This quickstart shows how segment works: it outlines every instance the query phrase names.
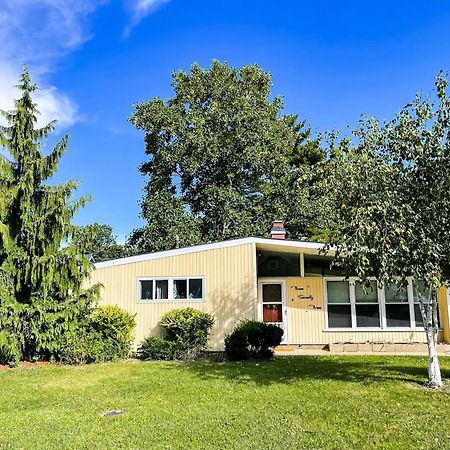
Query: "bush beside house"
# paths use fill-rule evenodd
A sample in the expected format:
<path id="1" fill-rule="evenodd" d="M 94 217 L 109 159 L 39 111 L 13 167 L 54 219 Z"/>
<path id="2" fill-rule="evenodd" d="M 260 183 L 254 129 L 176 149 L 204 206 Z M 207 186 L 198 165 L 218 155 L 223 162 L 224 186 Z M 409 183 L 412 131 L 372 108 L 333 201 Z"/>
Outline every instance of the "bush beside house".
<path id="1" fill-rule="evenodd" d="M 273 356 L 273 348 L 280 344 L 283 336 L 283 330 L 276 325 L 257 321 L 247 320 L 238 324 L 231 334 L 226 336 L 225 341 L 225 352 L 228 359 L 233 360 L 244 360 L 253 358 L 260 359 L 266 359 Z"/>
<path id="2" fill-rule="evenodd" d="M 211 315 L 189 307 L 188 308 L 176 309 L 170 311 L 162 316 L 160 324 L 163 330 L 163 337 L 149 336 L 142 342 L 138 350 L 137 355 L 140 359 L 147 360 L 170 360 L 177 359 L 188 356 L 193 356 L 206 347 L 211 330 L 214 323 L 214 319 Z"/>
<path id="3" fill-rule="evenodd" d="M 65 363 L 72 364 L 93 363 L 111 361 L 127 358 L 129 356 L 134 335 L 135 323 L 135 316 L 124 310 L 116 306 L 107 305 L 96 308 L 89 317 L 85 323 L 74 330 L 69 332 L 64 335 L 60 351 L 60 360 Z"/>

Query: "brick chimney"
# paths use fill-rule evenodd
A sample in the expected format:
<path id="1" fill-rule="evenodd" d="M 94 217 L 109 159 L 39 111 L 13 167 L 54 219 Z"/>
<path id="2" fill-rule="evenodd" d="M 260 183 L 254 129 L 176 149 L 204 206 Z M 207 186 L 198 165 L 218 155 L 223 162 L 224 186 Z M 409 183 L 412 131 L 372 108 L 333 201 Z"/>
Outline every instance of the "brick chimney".
<path id="1" fill-rule="evenodd" d="M 284 226 L 284 221 L 280 220 L 276 220 L 274 221 L 273 221 L 270 233 L 272 239 L 279 239 L 284 240 L 286 235 L 286 232 Z"/>

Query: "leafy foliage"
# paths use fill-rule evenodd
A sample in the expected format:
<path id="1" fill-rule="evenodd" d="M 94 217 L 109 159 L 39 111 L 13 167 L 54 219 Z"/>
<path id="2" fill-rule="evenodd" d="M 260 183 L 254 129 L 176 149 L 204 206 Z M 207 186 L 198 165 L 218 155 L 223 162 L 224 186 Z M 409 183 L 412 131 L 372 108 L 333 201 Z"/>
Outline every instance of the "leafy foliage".
<path id="1" fill-rule="evenodd" d="M 79 227 L 78 234 L 77 238 L 79 238 L 86 234 L 90 237 L 90 242 L 87 247 L 86 250 L 93 258 L 95 262 L 99 262 L 112 259 L 115 259 L 127 256 L 127 252 L 123 246 L 117 243 L 117 236 L 113 235 L 112 227 L 106 224 L 95 223 L 90 225 Z"/>
<path id="2" fill-rule="evenodd" d="M 361 121 L 359 129 L 354 132 L 357 142 L 353 144 L 351 140 L 331 141 L 330 160 L 330 171 L 326 180 L 330 196 L 336 204 L 339 215 L 339 235 L 337 240 L 331 239 L 330 243 L 336 245 L 338 258 L 343 258 L 347 269 L 365 280 L 369 276 L 375 276 L 381 284 L 388 284 L 399 278 L 403 283 L 410 276 L 423 281 L 431 295 L 419 296 L 430 352 L 430 382 L 440 386 L 440 376 L 436 350 L 438 323 L 437 315 L 438 301 L 433 292 L 450 280 L 450 158 L 450 100 L 446 93 L 447 79 L 440 75 L 436 79 L 437 98 L 433 100 L 418 95 L 414 102 L 404 107 L 391 122 L 381 123 L 375 119 L 365 119 Z M 428 302 L 426 298 L 431 296 L 432 301 Z"/>
<path id="3" fill-rule="evenodd" d="M 146 227 L 134 231 L 128 244 L 137 251 L 153 251 L 206 242 L 253 235 L 267 235 L 269 225 L 274 218 L 284 218 L 291 237 L 308 235 L 311 227 L 322 227 L 320 210 L 309 206 L 314 200 L 310 188 L 314 173 L 313 166 L 324 161 L 324 153 L 320 146 L 320 139 L 312 140 L 304 122 L 298 123 L 296 116 L 281 114 L 284 107 L 281 97 L 270 98 L 271 76 L 255 65 L 235 69 L 214 60 L 210 69 L 203 69 L 197 63 L 192 66 L 190 73 L 180 71 L 173 74 L 174 96 L 166 102 L 158 98 L 137 105 L 130 120 L 139 129 L 145 131 L 146 150 L 149 160 L 143 163 L 139 170 L 150 178 L 141 204 L 143 217 L 147 222 Z"/>
<path id="4" fill-rule="evenodd" d="M 98 285 L 86 290 L 82 289 L 82 281 L 89 275 L 91 267 L 85 255 L 90 235 L 78 240 L 72 239 L 76 233 L 76 228 L 70 221 L 79 208 L 84 206 L 89 199 L 83 197 L 73 201 L 72 197 L 78 183 L 71 181 L 58 185 L 50 185 L 49 181 L 56 171 L 60 159 L 67 148 L 68 136 L 63 137 L 46 157 L 41 150 L 45 140 L 54 128 L 54 121 L 43 128 L 36 128 L 36 108 L 30 95 L 36 90 L 25 67 L 18 86 L 23 96 L 15 102 L 15 111 L 1 113 L 10 125 L 0 127 L 0 144 L 7 150 L 13 161 L 0 159 L 0 327 L 6 336 L 15 336 L 17 348 L 21 358 L 39 359 L 51 357 L 58 349 L 61 335 L 88 314 L 92 302 L 98 294 Z M 17 357 L 15 349 L 10 361 L 15 364 Z"/>
<path id="5" fill-rule="evenodd" d="M 211 315 L 190 307 L 181 309 L 174 309 L 164 314 L 159 322 L 163 330 L 163 337 L 147 337 L 143 342 L 138 350 L 138 356 L 143 359 L 176 359 L 185 356 L 193 356 L 207 345 L 209 334 L 214 323 L 214 319 Z"/>
<path id="6" fill-rule="evenodd" d="M 74 330 L 64 334 L 59 357 L 63 362 L 74 364 L 91 363 L 98 362 L 113 361 L 125 358 L 129 356 L 136 323 L 135 316 L 117 306 L 108 305 L 99 307 L 93 310 L 86 323 Z"/>
<path id="7" fill-rule="evenodd" d="M 276 325 L 252 320 L 248 320 L 240 322 L 233 331 L 225 337 L 225 352 L 228 359 L 233 360 L 244 360 L 253 358 L 260 359 L 264 359 L 272 357 L 273 353 L 272 349 L 281 343 L 283 332 L 281 328 Z"/>
<path id="8" fill-rule="evenodd" d="M 187 351 L 192 350 L 197 350 L 205 347 L 208 341 L 209 334 L 214 323 L 214 319 L 211 315 L 190 307 L 181 309 L 175 309 L 164 314 L 160 321 L 160 326 L 164 329 L 165 337 L 174 342 L 183 350 Z"/>

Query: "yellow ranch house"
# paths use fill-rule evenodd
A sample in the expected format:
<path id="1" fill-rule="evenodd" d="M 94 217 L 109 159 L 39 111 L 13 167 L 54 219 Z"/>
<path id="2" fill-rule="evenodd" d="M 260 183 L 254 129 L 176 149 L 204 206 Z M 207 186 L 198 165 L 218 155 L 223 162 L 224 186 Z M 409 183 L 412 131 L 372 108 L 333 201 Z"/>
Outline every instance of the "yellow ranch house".
<path id="1" fill-rule="evenodd" d="M 373 280 L 371 289 L 364 289 L 356 278 L 345 279 L 330 268 L 331 257 L 322 254 L 322 243 L 286 240 L 282 222 L 274 222 L 270 238 L 250 237 L 129 257 L 97 263 L 91 277 L 91 283 L 102 283 L 101 304 L 114 304 L 137 315 L 136 346 L 145 336 L 159 334 L 158 322 L 164 313 L 175 308 L 193 307 L 214 315 L 215 323 L 209 345 L 211 350 L 223 350 L 225 335 L 230 332 L 241 319 L 254 319 L 277 324 L 284 329 L 283 344 L 302 347 L 315 346 L 325 347 L 344 343 L 373 344 L 371 348 L 381 344 L 409 344 L 426 342 L 419 305 L 415 293 L 422 286 L 411 279 L 408 286 L 392 285 L 379 288 Z M 443 287 L 439 292 L 440 342 L 450 343 L 449 316 L 449 296 Z"/>

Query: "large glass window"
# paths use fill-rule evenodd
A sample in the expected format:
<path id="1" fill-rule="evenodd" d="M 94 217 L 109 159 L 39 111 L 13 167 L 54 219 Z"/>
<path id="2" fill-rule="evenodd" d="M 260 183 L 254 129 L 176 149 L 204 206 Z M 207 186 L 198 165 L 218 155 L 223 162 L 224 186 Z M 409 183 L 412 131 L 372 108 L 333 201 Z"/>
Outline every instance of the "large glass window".
<path id="1" fill-rule="evenodd" d="M 258 277 L 300 276 L 300 258 L 298 253 L 277 252 L 262 250 L 258 250 L 257 255 L 257 271 Z"/>
<path id="2" fill-rule="evenodd" d="M 354 278 L 349 281 L 329 279 L 326 283 L 328 328 L 348 328 L 352 329 L 367 328 L 383 329 L 398 328 L 423 328 L 423 322 L 420 308 L 419 297 L 428 304 L 431 295 L 436 295 L 425 288 L 423 283 L 410 281 L 406 284 L 395 283 L 390 285 L 386 285 L 382 288 L 378 288 L 376 281 L 371 281 L 364 285 Z"/>
<path id="3" fill-rule="evenodd" d="M 380 308 L 378 298 L 378 290 L 376 281 L 370 281 L 366 286 L 357 281 L 355 284 L 355 301 L 356 321 L 357 327 L 380 327 Z"/>
<path id="4" fill-rule="evenodd" d="M 352 326 L 349 281 L 329 281 L 327 283 L 328 315 L 328 327 L 333 328 L 349 328 Z"/>

